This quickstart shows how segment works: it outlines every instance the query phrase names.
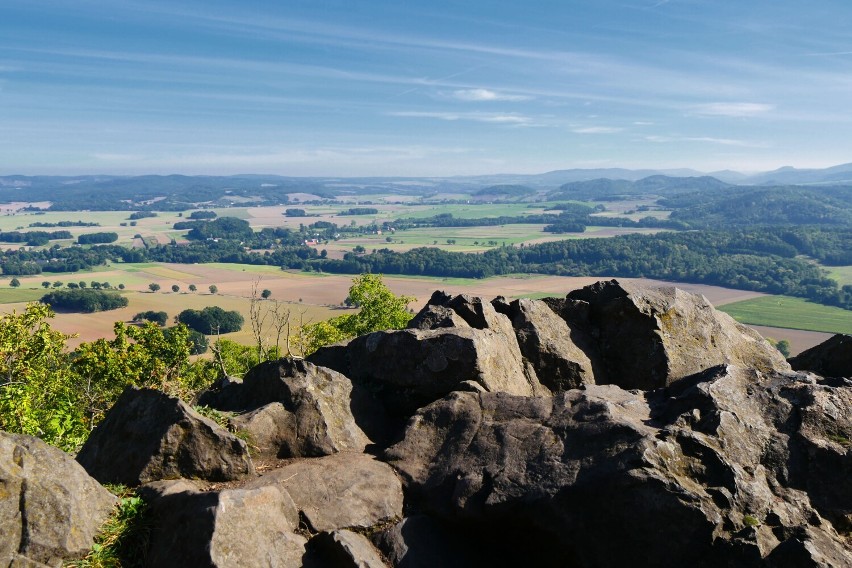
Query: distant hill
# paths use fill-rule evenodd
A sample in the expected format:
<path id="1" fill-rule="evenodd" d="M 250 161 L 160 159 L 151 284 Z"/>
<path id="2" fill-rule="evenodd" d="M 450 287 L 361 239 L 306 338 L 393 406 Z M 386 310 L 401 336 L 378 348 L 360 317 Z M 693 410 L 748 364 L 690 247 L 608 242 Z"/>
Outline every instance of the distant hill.
<path id="1" fill-rule="evenodd" d="M 730 185 L 715 178 L 707 176 L 697 177 L 674 177 L 659 175 L 653 175 L 636 181 L 605 179 L 571 182 L 564 184 L 558 190 L 548 194 L 548 199 L 559 200 L 565 199 L 588 200 L 618 200 L 646 196 L 666 196 L 689 192 L 711 192 L 730 187 Z"/>
<path id="2" fill-rule="evenodd" d="M 535 194 L 537 191 L 530 187 L 522 185 L 493 185 L 473 192 L 471 196 L 483 199 L 487 198 L 502 199 L 509 199 L 525 197 Z"/>

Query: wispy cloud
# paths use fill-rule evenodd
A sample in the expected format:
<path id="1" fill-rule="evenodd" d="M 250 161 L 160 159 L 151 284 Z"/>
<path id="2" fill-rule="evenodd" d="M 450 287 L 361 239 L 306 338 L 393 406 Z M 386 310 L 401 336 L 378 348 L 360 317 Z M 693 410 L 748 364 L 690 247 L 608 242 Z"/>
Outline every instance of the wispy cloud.
<path id="1" fill-rule="evenodd" d="M 738 102 L 720 102 L 697 105 L 693 108 L 693 112 L 700 115 L 711 116 L 742 117 L 751 117 L 765 114 L 775 109 L 775 105 L 760 103 Z"/>
<path id="2" fill-rule="evenodd" d="M 713 137 L 695 137 L 665 136 L 652 135 L 642 138 L 647 141 L 658 143 L 680 143 L 684 142 L 705 143 L 727 146 L 731 146 L 749 148 L 764 148 L 768 146 L 765 143 L 745 140 Z"/>
<path id="3" fill-rule="evenodd" d="M 508 101 L 511 102 L 518 101 L 525 101 L 530 99 L 531 97 L 523 95 L 517 95 L 502 93 L 487 89 L 481 88 L 475 89 L 462 89 L 456 90 L 451 93 L 452 97 L 458 100 L 473 102 Z"/>
<path id="4" fill-rule="evenodd" d="M 588 127 L 583 127 L 573 128 L 571 131 L 578 134 L 612 134 L 621 132 L 625 129 L 617 127 L 595 126 Z"/>
<path id="5" fill-rule="evenodd" d="M 460 113 L 436 111 L 401 111 L 388 113 L 391 116 L 417 118 L 429 118 L 447 121 L 470 121 L 499 124 L 520 125 L 528 125 L 533 122 L 531 118 L 523 115 L 515 114 L 487 113 Z"/>

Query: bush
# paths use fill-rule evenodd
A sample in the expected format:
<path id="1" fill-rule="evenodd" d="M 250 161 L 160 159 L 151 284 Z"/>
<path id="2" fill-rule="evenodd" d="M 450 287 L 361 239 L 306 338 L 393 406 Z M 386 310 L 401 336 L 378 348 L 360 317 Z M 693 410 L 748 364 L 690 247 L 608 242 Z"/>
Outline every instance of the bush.
<path id="1" fill-rule="evenodd" d="M 150 321 L 164 327 L 168 321 L 168 314 L 164 311 L 158 311 L 148 310 L 148 311 L 137 313 L 133 318 L 133 322 Z"/>
<path id="2" fill-rule="evenodd" d="M 118 239 L 118 234 L 114 232 L 100 232 L 98 233 L 94 233 L 79 235 L 76 241 L 80 244 L 106 244 L 116 242 Z"/>
<path id="3" fill-rule="evenodd" d="M 226 311 L 217 306 L 209 306 L 200 310 L 189 309 L 185 310 L 178 315 L 178 321 L 184 324 L 191 329 L 203 334 L 228 333 L 239 331 L 244 323 L 244 318 L 238 311 Z"/>
<path id="4" fill-rule="evenodd" d="M 43 296 L 40 301 L 49 305 L 55 310 L 77 311 L 87 313 L 117 309 L 128 306 L 128 299 L 114 292 L 107 292 L 89 289 L 67 289 L 54 291 Z"/>

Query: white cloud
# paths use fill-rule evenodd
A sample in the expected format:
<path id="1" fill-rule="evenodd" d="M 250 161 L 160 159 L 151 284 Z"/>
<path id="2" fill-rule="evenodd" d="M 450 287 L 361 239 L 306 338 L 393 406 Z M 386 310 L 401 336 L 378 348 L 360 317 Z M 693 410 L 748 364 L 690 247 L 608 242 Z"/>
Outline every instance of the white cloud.
<path id="1" fill-rule="evenodd" d="M 617 133 L 623 131 L 623 128 L 612 127 L 598 126 L 589 127 L 575 128 L 571 131 L 578 134 L 610 134 Z"/>
<path id="2" fill-rule="evenodd" d="M 463 113 L 443 112 L 421 111 L 403 111 L 388 113 L 392 116 L 418 118 L 432 118 L 447 121 L 469 121 L 504 124 L 521 125 L 528 125 L 533 121 L 528 117 L 522 115 L 514 114 L 482 113 Z"/>
<path id="3" fill-rule="evenodd" d="M 764 148 L 768 146 L 764 143 L 735 139 L 708 137 L 686 137 L 650 135 L 643 138 L 646 141 L 658 143 L 676 143 L 689 142 L 706 143 L 726 146 L 730 146 L 750 148 Z"/>
<path id="4" fill-rule="evenodd" d="M 452 93 L 453 98 L 464 101 L 475 102 L 506 101 L 522 101 L 529 100 L 531 97 L 520 95 L 512 95 L 503 93 L 499 93 L 488 89 L 477 88 L 475 89 L 463 89 L 457 90 Z"/>
<path id="5" fill-rule="evenodd" d="M 770 104 L 739 102 L 722 102 L 718 103 L 710 103 L 698 105 L 694 107 L 694 112 L 701 115 L 714 116 L 741 117 L 747 117 L 760 115 L 774 110 L 775 106 Z"/>

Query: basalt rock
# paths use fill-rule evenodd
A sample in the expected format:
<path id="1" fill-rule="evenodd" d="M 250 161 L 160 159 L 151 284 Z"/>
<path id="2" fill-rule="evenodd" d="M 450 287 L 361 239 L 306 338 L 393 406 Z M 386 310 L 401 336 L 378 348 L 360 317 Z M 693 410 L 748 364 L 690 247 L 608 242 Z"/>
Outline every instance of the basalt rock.
<path id="1" fill-rule="evenodd" d="M 824 342 L 807 350 L 792 358 L 789 361 L 793 369 L 810 371 L 826 377 L 843 377 L 852 378 L 852 335 L 837 334 Z"/>
<path id="2" fill-rule="evenodd" d="M 157 491 L 149 489 L 147 495 L 151 504 L 149 514 L 155 528 L 151 536 L 146 565 L 160 568 L 198 566 L 229 568 L 251 568 L 262 566 L 288 568 L 301 568 L 307 540 L 294 532 L 298 525 L 298 513 L 287 493 L 268 487 L 252 489 L 228 489 L 220 491 L 200 492 L 185 485 L 171 486 L 160 486 L 157 498 L 151 497 Z"/>
<path id="3" fill-rule="evenodd" d="M 0 432 L 0 566 L 60 566 L 63 560 L 81 558 L 90 550 L 94 537 L 113 509 L 116 498 L 88 475 L 82 467 L 66 454 L 34 437 Z"/>
<path id="4" fill-rule="evenodd" d="M 522 299 L 508 303 L 498 298 L 492 302 L 497 311 L 507 316 L 511 321 L 523 356 L 530 361 L 541 383 L 553 392 L 559 392 L 595 382 L 593 363 L 587 354 L 579 345 L 584 345 L 589 352 L 590 341 L 580 329 L 571 329 L 565 320 L 561 318 L 544 302 L 536 300 Z"/>
<path id="5" fill-rule="evenodd" d="M 839 414 L 852 415 L 852 402 L 844 387 L 821 385 L 811 376 L 719 366 L 680 383 L 676 389 L 645 393 L 608 386 L 590 385 L 549 398 L 516 397 L 502 393 L 455 393 L 423 409 L 410 420 L 402 441 L 388 449 L 385 458 L 402 474 L 410 505 L 489 544 L 500 565 L 581 566 L 760 566 L 779 555 L 778 550 L 796 550 L 818 564 L 820 558 L 841 559 L 840 565 L 852 565 L 852 552 L 839 534 L 849 530 L 850 486 L 845 448 L 827 433 L 835 421 L 824 411 L 833 404 Z M 831 450 L 814 461 L 815 448 Z M 843 466 L 830 474 L 831 464 Z"/>
<path id="6" fill-rule="evenodd" d="M 234 480 L 254 473 L 254 467 L 245 442 L 210 420 L 200 415 L 178 398 L 169 396 L 157 390 L 128 387 L 88 439 L 77 456 L 77 461 L 96 479 L 102 483 L 120 483 L 133 486 L 152 481 L 184 477 L 220 481 Z"/>
<path id="7" fill-rule="evenodd" d="M 373 442 L 359 425 L 381 440 L 383 433 L 382 410 L 367 390 L 354 386 L 348 378 L 333 370 L 317 366 L 306 361 L 283 358 L 276 361 L 264 362 L 250 370 L 241 382 L 233 382 L 221 389 L 206 391 L 199 402 L 220 410 L 233 411 L 248 411 L 244 415 L 232 418 L 234 429 L 247 431 L 264 453 L 273 453 L 280 457 L 320 456 L 342 451 L 362 451 Z"/>
<path id="8" fill-rule="evenodd" d="M 245 484 L 247 488 L 273 487 L 286 493 L 295 504 L 309 530 L 321 532 L 346 528 L 355 529 L 366 529 L 402 516 L 403 495 L 400 481 L 391 467 L 367 455 L 355 453 L 338 453 L 327 457 L 298 460 L 266 474 Z"/>
<path id="9" fill-rule="evenodd" d="M 513 333 L 468 327 L 455 327 L 430 330 L 409 329 L 396 331 L 381 331 L 358 337 L 345 344 L 320 349 L 308 358 L 314 363 L 334 369 L 375 391 L 392 415 L 410 416 L 419 408 L 458 388 L 461 383 L 470 380 L 490 392 L 505 392 L 526 396 L 549 394 L 538 381 L 532 370 L 525 365 Z M 510 324 L 504 316 L 500 316 L 511 330 Z"/>
<path id="10" fill-rule="evenodd" d="M 362 534 L 343 529 L 330 532 L 324 532 L 312 537 L 307 546 L 308 553 L 305 558 L 304 568 L 389 568 L 369 539 Z"/>
<path id="11" fill-rule="evenodd" d="M 601 362 L 595 368 L 595 382 L 599 384 L 616 384 L 624 388 L 649 390 L 670 385 L 686 377 L 718 365 L 735 364 L 763 371 L 790 371 L 789 366 L 779 352 L 754 331 L 713 308 L 706 298 L 673 287 L 651 288 L 613 281 L 600 282 L 569 293 L 565 301 L 552 301 L 548 304 L 568 322 L 570 328 L 584 331 L 593 339 L 582 348 L 593 362 Z"/>

